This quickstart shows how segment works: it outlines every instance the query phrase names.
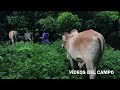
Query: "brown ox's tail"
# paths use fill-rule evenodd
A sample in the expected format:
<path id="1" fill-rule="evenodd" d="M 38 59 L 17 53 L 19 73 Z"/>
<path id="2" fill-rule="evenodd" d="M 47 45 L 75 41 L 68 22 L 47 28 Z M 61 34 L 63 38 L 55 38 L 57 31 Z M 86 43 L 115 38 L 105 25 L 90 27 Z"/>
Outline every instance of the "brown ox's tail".
<path id="1" fill-rule="evenodd" d="M 99 42 L 100 48 L 100 54 L 98 55 L 100 55 L 98 59 L 98 63 L 100 63 L 102 57 L 104 52 L 105 45 L 105 41 L 104 37 L 100 34 L 97 34 L 97 38 Z"/>

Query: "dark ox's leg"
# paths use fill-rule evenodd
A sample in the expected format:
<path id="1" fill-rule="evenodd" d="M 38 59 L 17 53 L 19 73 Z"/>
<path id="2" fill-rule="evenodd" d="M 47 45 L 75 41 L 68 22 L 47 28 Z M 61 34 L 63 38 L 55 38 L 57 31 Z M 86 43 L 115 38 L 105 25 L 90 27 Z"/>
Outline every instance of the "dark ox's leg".
<path id="1" fill-rule="evenodd" d="M 31 43 L 32 43 L 32 39 L 29 37 L 28 39 L 30 42 Z"/>

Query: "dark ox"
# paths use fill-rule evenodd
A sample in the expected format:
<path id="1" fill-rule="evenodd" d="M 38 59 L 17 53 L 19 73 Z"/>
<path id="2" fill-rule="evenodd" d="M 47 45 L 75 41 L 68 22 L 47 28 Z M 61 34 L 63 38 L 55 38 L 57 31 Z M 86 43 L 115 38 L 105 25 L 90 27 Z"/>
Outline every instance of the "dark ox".
<path id="1" fill-rule="evenodd" d="M 103 54 L 105 45 L 105 41 L 103 36 L 99 33 L 93 30 L 92 29 L 88 30 L 78 33 L 79 32 L 75 29 L 74 29 L 69 33 L 64 33 L 62 36 L 63 43 L 62 45 L 67 51 L 67 59 L 71 61 L 70 62 L 72 69 L 75 69 L 76 63 L 75 65 L 75 61 L 77 62 L 77 66 L 79 66 L 80 70 L 82 66 L 85 65 L 86 65 L 87 70 L 95 72 L 95 74 L 91 73 L 89 75 L 89 79 L 95 79 L 96 77 L 96 71 L 97 69 Z"/>
<path id="2" fill-rule="evenodd" d="M 30 41 L 31 43 L 33 36 L 33 34 L 31 33 L 26 33 L 24 34 L 24 38 L 26 41 Z"/>
<path id="3" fill-rule="evenodd" d="M 32 33 L 24 33 L 24 35 L 18 35 L 18 41 L 22 41 L 20 40 L 25 41 L 30 41 L 31 43 L 32 39 Z"/>

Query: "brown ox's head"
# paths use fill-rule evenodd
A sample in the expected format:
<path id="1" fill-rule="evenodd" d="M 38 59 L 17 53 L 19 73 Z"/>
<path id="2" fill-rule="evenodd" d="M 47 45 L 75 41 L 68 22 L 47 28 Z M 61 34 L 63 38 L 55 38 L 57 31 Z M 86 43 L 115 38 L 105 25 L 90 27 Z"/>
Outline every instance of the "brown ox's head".
<path id="1" fill-rule="evenodd" d="M 62 47 L 66 48 L 66 44 L 69 38 L 71 38 L 75 35 L 79 33 L 78 32 L 77 29 L 73 29 L 70 33 L 66 32 L 63 33 L 62 38 L 63 44 L 62 42 Z"/>
<path id="2" fill-rule="evenodd" d="M 65 49 L 67 41 L 69 39 L 69 35 L 71 35 L 67 32 L 64 32 L 62 36 L 62 42 L 63 40 L 62 47 L 64 47 Z"/>

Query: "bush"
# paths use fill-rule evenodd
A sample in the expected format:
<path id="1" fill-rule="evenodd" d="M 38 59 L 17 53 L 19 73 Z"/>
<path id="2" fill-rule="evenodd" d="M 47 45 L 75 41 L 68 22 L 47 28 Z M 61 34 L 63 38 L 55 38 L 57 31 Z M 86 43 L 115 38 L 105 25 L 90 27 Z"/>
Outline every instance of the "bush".
<path id="1" fill-rule="evenodd" d="M 5 79 L 38 79 L 42 78 L 47 79 L 52 78 L 56 79 L 63 78 L 68 78 L 68 76 L 65 76 L 68 69 L 68 68 L 65 61 L 66 60 L 65 57 L 62 57 L 66 54 L 62 51 L 65 50 L 61 48 L 60 45 L 53 43 L 53 45 L 48 45 L 40 44 L 42 45 L 37 44 L 33 44 L 21 42 L 20 42 L 13 45 L 7 45 L 5 49 L 4 49 L 1 47 L 0 49 L 2 49 L 0 55 L 1 65 L 0 69 L 1 75 L 0 73 L 0 78 Z"/>
<path id="2" fill-rule="evenodd" d="M 25 42 L 17 42 L 16 44 L 12 45 L 9 44 L 9 43 L 4 46 L 0 46 L 0 78 L 3 79 L 86 79 L 86 75 L 70 75 L 69 73 L 69 69 L 71 69 L 69 61 L 66 58 L 66 53 L 65 49 L 61 48 L 61 44 L 62 42 L 63 41 L 59 40 L 50 45 L 48 44 L 40 44 L 34 43 L 32 44 L 28 42 L 24 43 Z M 114 51 L 114 49 L 109 46 L 107 46 L 105 50 L 104 56 L 99 68 L 101 70 L 106 70 L 106 69 L 115 71 L 115 74 L 113 75 L 99 75 L 101 76 L 97 78 L 100 79 L 115 79 L 120 78 L 119 72 L 120 70 L 120 51 Z"/>
<path id="3" fill-rule="evenodd" d="M 114 48 L 110 47 L 110 45 L 107 45 L 105 49 L 105 51 L 103 57 L 102 63 L 101 63 L 100 67 L 103 71 L 103 69 L 106 70 L 114 70 L 115 74 L 111 75 L 101 75 L 101 78 L 110 79 L 116 79 L 120 78 L 120 74 L 119 76 L 120 72 L 120 51 L 118 50 L 115 51 Z"/>

